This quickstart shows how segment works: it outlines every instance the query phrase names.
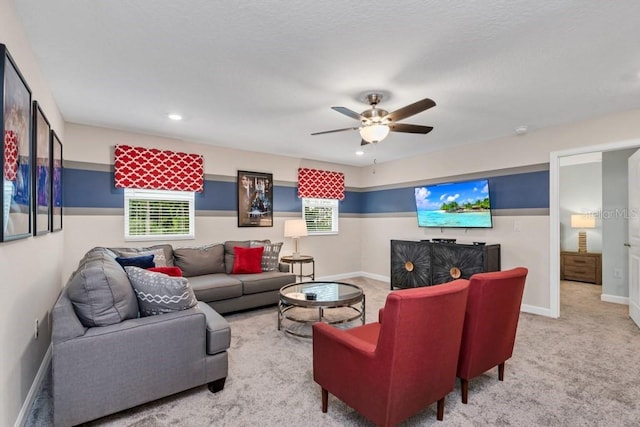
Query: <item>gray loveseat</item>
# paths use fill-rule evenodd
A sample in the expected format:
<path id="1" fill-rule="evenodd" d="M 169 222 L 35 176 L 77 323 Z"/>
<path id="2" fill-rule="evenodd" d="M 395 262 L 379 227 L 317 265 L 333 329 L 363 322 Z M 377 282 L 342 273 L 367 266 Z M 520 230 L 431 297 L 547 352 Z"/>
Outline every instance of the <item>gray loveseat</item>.
<path id="1" fill-rule="evenodd" d="M 295 275 L 281 271 L 268 271 L 252 274 L 227 274 L 224 262 L 233 263 L 233 247 L 249 247 L 252 243 L 248 241 L 196 248 L 173 249 L 170 245 L 160 245 L 147 248 L 94 248 L 86 254 L 62 291 L 53 309 L 52 356 L 54 418 L 55 426 L 76 425 L 204 384 L 213 392 L 222 391 L 228 371 L 227 349 L 230 345 L 230 325 L 212 306 L 218 306 L 221 311 L 228 312 L 276 303 L 279 287 L 295 281 Z M 185 287 L 184 298 L 179 298 L 188 308 L 142 317 L 141 313 L 150 314 L 138 286 L 147 284 L 144 280 L 139 283 L 129 273 L 143 274 Z M 116 259 L 144 257 L 149 251 L 164 266 L 179 266 L 187 278 L 171 278 L 165 274 L 151 273 L 136 267 L 123 267 Z M 207 264 L 218 259 L 213 273 Z M 172 298 L 164 306 L 176 304 Z M 225 255 L 224 246 L 231 249 Z"/>

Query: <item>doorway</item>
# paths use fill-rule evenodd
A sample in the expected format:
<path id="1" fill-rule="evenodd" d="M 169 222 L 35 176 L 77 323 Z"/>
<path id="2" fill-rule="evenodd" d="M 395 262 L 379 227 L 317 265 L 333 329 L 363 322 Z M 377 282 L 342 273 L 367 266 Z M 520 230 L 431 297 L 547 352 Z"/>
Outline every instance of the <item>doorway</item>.
<path id="1" fill-rule="evenodd" d="M 560 241 L 561 237 L 560 228 L 561 209 L 560 206 L 560 167 L 561 159 L 570 156 L 600 152 L 606 152 L 636 148 L 640 147 L 640 138 L 630 140 L 560 151 L 550 153 L 550 219 L 549 278 L 550 316 L 556 318 L 560 316 Z"/>

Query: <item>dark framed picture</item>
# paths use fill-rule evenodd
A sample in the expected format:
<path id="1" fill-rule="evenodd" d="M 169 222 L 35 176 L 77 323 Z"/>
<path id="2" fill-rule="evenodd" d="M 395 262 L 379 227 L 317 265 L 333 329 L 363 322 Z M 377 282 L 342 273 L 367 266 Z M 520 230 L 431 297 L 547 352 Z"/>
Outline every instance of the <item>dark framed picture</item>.
<path id="1" fill-rule="evenodd" d="M 51 229 L 53 232 L 62 230 L 63 206 L 63 146 L 55 131 L 51 130 L 50 135 L 50 142 L 51 146 L 50 150 L 51 154 L 51 211 Z"/>
<path id="2" fill-rule="evenodd" d="M 237 177 L 238 199 L 238 227 L 273 227 L 273 183 L 272 174 L 246 171 L 238 171 Z"/>
<path id="3" fill-rule="evenodd" d="M 51 228 L 50 220 L 51 200 L 51 151 L 50 135 L 51 129 L 50 124 L 37 101 L 33 101 L 33 125 L 32 129 L 33 145 L 32 151 L 34 160 L 33 165 L 33 175 L 34 235 L 41 235 L 49 232 Z"/>
<path id="4" fill-rule="evenodd" d="M 0 133 L 2 137 L 2 169 L 3 173 L 2 182 L 3 186 L 0 195 L 0 200 L 2 207 L 2 217 L 0 237 L 0 241 L 9 241 L 32 236 L 31 220 L 32 204 L 31 200 L 32 194 L 31 150 L 32 144 L 30 135 L 32 112 L 31 91 L 5 46 L 0 43 L 0 86 L 1 110 Z"/>

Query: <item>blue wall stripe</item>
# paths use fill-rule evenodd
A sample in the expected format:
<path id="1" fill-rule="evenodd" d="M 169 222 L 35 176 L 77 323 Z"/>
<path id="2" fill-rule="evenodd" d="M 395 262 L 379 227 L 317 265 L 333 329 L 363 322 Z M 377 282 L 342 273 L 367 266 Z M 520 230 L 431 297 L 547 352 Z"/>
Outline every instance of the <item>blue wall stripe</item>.
<path id="1" fill-rule="evenodd" d="M 488 178 L 493 209 L 518 209 L 549 208 L 549 171 L 539 171 L 492 177 Z M 114 173 L 110 172 L 64 168 L 64 206 L 76 208 L 123 208 L 123 190 L 114 188 Z M 415 211 L 414 192 L 415 185 L 409 187 L 361 192 L 355 191 L 346 191 L 344 200 L 340 202 L 340 212 L 354 214 L 374 214 Z M 236 211 L 237 207 L 237 189 L 236 182 L 205 180 L 203 193 L 196 193 L 196 210 Z M 301 201 L 297 196 L 297 188 L 293 186 L 276 186 L 274 188 L 274 204 L 277 212 L 301 212 Z"/>

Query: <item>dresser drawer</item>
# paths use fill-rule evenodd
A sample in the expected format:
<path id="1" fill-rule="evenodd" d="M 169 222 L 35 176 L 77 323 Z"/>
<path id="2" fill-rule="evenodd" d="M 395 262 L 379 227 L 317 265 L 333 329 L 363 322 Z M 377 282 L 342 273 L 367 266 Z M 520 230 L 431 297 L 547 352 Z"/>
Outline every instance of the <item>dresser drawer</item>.
<path id="1" fill-rule="evenodd" d="M 591 268 L 595 271 L 596 265 L 596 261 L 597 261 L 595 257 L 585 257 L 569 255 L 564 255 L 564 263 L 566 268 L 571 267 L 576 267 L 580 268 L 585 267 Z"/>
<path id="2" fill-rule="evenodd" d="M 561 254 L 561 270 L 560 272 L 561 280 L 569 280 L 592 283 L 600 285 L 602 282 L 602 265 L 601 254 L 597 253 L 589 253 L 571 252 L 563 251 Z"/>

